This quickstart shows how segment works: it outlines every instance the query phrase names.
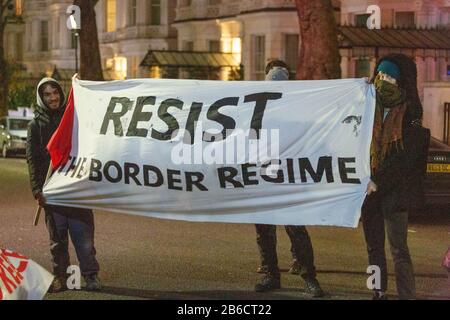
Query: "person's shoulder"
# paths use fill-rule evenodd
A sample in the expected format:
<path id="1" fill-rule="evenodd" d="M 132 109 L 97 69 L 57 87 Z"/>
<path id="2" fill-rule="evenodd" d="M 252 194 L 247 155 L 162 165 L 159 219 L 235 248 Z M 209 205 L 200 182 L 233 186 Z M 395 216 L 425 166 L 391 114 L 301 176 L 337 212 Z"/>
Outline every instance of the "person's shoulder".
<path id="1" fill-rule="evenodd" d="M 38 128 L 39 130 L 39 122 L 37 118 L 36 117 L 34 118 L 30 121 L 29 120 L 28 126 L 28 130 L 29 132 L 33 132 L 37 130 Z"/>

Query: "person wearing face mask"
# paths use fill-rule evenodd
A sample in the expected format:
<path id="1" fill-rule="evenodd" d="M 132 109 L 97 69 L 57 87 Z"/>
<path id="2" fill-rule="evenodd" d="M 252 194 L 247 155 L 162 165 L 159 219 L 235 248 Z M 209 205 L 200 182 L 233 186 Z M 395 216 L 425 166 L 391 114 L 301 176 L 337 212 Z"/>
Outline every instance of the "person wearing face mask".
<path id="1" fill-rule="evenodd" d="M 37 86 L 37 105 L 35 109 L 35 118 L 29 123 L 28 130 L 26 156 L 28 165 L 31 187 L 33 195 L 39 205 L 44 208 L 46 225 L 50 236 L 50 250 L 55 278 L 49 292 L 55 293 L 67 290 L 67 269 L 70 265 L 70 260 L 68 248 L 68 234 L 70 234 L 80 265 L 81 272 L 86 282 L 86 290 L 92 291 L 102 289 L 98 277 L 99 265 L 96 259 L 96 251 L 94 245 L 94 220 L 92 210 L 48 205 L 42 192 L 50 162 L 50 157 L 46 148 L 50 139 L 60 123 L 65 110 L 65 100 L 63 91 L 59 83 L 51 78 L 43 78 Z"/>
<path id="2" fill-rule="evenodd" d="M 304 226 L 284 226 L 291 242 L 291 251 L 293 258 L 293 263 L 289 273 L 296 274 L 300 274 L 305 284 L 306 291 L 314 297 L 322 297 L 325 295 L 316 277 L 316 271 L 314 263 L 313 247 L 308 232 Z M 275 290 L 281 287 L 276 248 L 276 225 L 256 224 L 256 237 L 261 259 L 261 265 L 256 272 L 265 274 L 255 286 L 255 291 L 260 292 Z M 289 80 L 289 75 L 288 66 L 282 60 L 271 60 L 266 67 L 266 81 L 284 81 Z"/>
<path id="3" fill-rule="evenodd" d="M 371 179 L 367 188 L 367 195 L 362 210 L 362 219 L 369 260 L 369 264 L 379 267 L 380 273 L 380 286 L 374 289 L 373 300 L 383 300 L 388 298 L 386 294 L 388 279 L 385 249 L 385 234 L 388 239 L 395 266 L 395 277 L 399 299 L 414 299 L 416 295 L 413 266 L 407 243 L 408 227 L 408 205 L 414 201 L 413 191 L 421 183 L 417 183 L 423 175 L 426 164 L 426 151 L 429 138 L 429 131 L 420 126 L 423 112 L 417 89 L 417 70 L 414 60 L 402 54 L 391 54 L 380 59 L 375 70 L 373 81 L 376 91 L 376 107 L 371 148 Z"/>

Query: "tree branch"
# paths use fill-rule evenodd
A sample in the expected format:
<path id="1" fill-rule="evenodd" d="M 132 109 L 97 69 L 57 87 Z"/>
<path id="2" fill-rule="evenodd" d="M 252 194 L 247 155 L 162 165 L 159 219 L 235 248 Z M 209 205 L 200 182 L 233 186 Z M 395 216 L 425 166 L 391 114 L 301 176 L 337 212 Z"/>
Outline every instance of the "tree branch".
<path id="1" fill-rule="evenodd" d="M 2 3 L 3 3 L 0 7 L 1 8 L 0 13 L 4 13 L 7 8 L 11 3 L 12 5 L 12 1 L 14 0 L 3 0 Z"/>
<path id="2" fill-rule="evenodd" d="M 9 5 L 11 5 L 13 0 L 1 0 L 0 11 L 0 25 L 2 30 L 7 22 L 7 9 Z"/>

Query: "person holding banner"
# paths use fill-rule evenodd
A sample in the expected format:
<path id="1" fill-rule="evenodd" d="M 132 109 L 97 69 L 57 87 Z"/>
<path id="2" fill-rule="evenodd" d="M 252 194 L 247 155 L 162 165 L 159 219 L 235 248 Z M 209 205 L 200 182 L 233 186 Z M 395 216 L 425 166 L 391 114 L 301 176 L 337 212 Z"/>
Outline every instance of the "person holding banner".
<path id="1" fill-rule="evenodd" d="M 387 299 L 386 293 L 388 278 L 385 251 L 385 229 L 387 234 L 395 266 L 395 275 L 399 299 L 414 299 L 416 294 L 413 267 L 407 243 L 408 223 L 408 212 L 402 208 L 402 202 L 408 203 L 412 201 L 411 197 L 412 189 L 416 188 L 419 183 L 412 181 L 424 173 L 426 157 L 427 141 L 427 134 L 429 140 L 429 132 L 420 126 L 422 115 L 422 106 L 418 96 L 416 80 L 417 76 L 417 69 L 413 60 L 402 54 L 392 54 L 382 58 L 377 65 L 373 81 L 377 92 L 375 118 L 371 148 L 371 178 L 367 190 L 367 196 L 362 209 L 362 219 L 370 265 L 378 267 L 381 273 L 381 282 L 379 286 L 375 286 L 373 300 Z"/>
<path id="2" fill-rule="evenodd" d="M 53 270 L 55 277 L 50 292 L 62 292 L 67 289 L 66 280 L 68 276 L 66 272 L 70 264 L 68 248 L 68 232 L 75 247 L 80 266 L 81 272 L 86 281 L 86 289 L 92 291 L 101 289 L 100 281 L 97 276 L 99 269 L 99 265 L 96 259 L 96 251 L 94 245 L 94 220 L 92 210 L 47 205 L 42 191 L 50 164 L 50 157 L 46 148 L 49 141 L 59 125 L 65 110 L 64 93 L 59 83 L 51 78 L 43 78 L 37 86 L 37 105 L 35 111 L 35 117 L 30 123 L 28 127 L 27 147 L 26 154 L 32 192 L 39 205 L 44 208 L 46 225 L 50 236 L 50 249 L 52 258 Z"/>
<path id="3" fill-rule="evenodd" d="M 325 295 L 316 278 L 316 273 L 314 263 L 313 247 L 308 232 L 304 226 L 284 226 L 291 242 L 291 251 L 294 258 L 294 262 L 291 271 L 297 266 L 298 272 L 305 282 L 307 292 L 314 297 L 321 297 Z M 255 285 L 255 291 L 262 292 L 277 289 L 281 287 L 276 248 L 276 226 L 272 225 L 256 224 L 257 241 L 262 263 L 260 269 L 264 268 L 266 272 L 260 281 Z M 280 60 L 271 60 L 266 67 L 266 81 L 284 81 L 289 80 L 289 73 L 287 64 Z"/>

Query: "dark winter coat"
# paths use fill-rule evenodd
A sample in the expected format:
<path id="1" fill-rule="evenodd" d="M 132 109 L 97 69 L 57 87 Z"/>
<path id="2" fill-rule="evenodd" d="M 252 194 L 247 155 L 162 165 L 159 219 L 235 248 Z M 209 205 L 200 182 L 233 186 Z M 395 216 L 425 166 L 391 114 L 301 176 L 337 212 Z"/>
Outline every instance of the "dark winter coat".
<path id="1" fill-rule="evenodd" d="M 58 127 L 64 113 L 64 95 L 60 85 L 57 81 L 51 78 L 44 78 L 39 83 L 37 87 L 37 105 L 35 109 L 35 116 L 28 126 L 28 130 L 26 156 L 28 165 L 31 188 L 34 197 L 41 192 L 43 187 L 50 163 L 50 157 L 47 151 L 46 147 L 51 137 Z M 39 90 L 42 85 L 49 82 L 53 82 L 59 85 L 61 97 L 61 105 L 59 109 L 55 111 L 48 108 L 44 103 Z"/>
<path id="2" fill-rule="evenodd" d="M 415 64 L 411 59 L 401 54 L 391 54 L 380 60 L 378 64 L 385 59 L 394 62 L 400 69 L 401 75 L 397 82 L 399 86 L 404 92 L 407 107 L 403 122 L 403 128 L 402 132 L 403 140 L 403 148 L 392 148 L 378 169 L 372 175 L 372 179 L 378 186 L 377 196 L 389 195 L 396 195 L 394 201 L 398 206 L 392 210 L 417 208 L 421 206 L 423 201 L 423 180 L 425 175 L 427 154 L 430 137 L 430 133 L 428 129 L 422 128 L 420 124 L 422 119 L 423 111 L 422 106 L 417 93 L 417 72 Z"/>

